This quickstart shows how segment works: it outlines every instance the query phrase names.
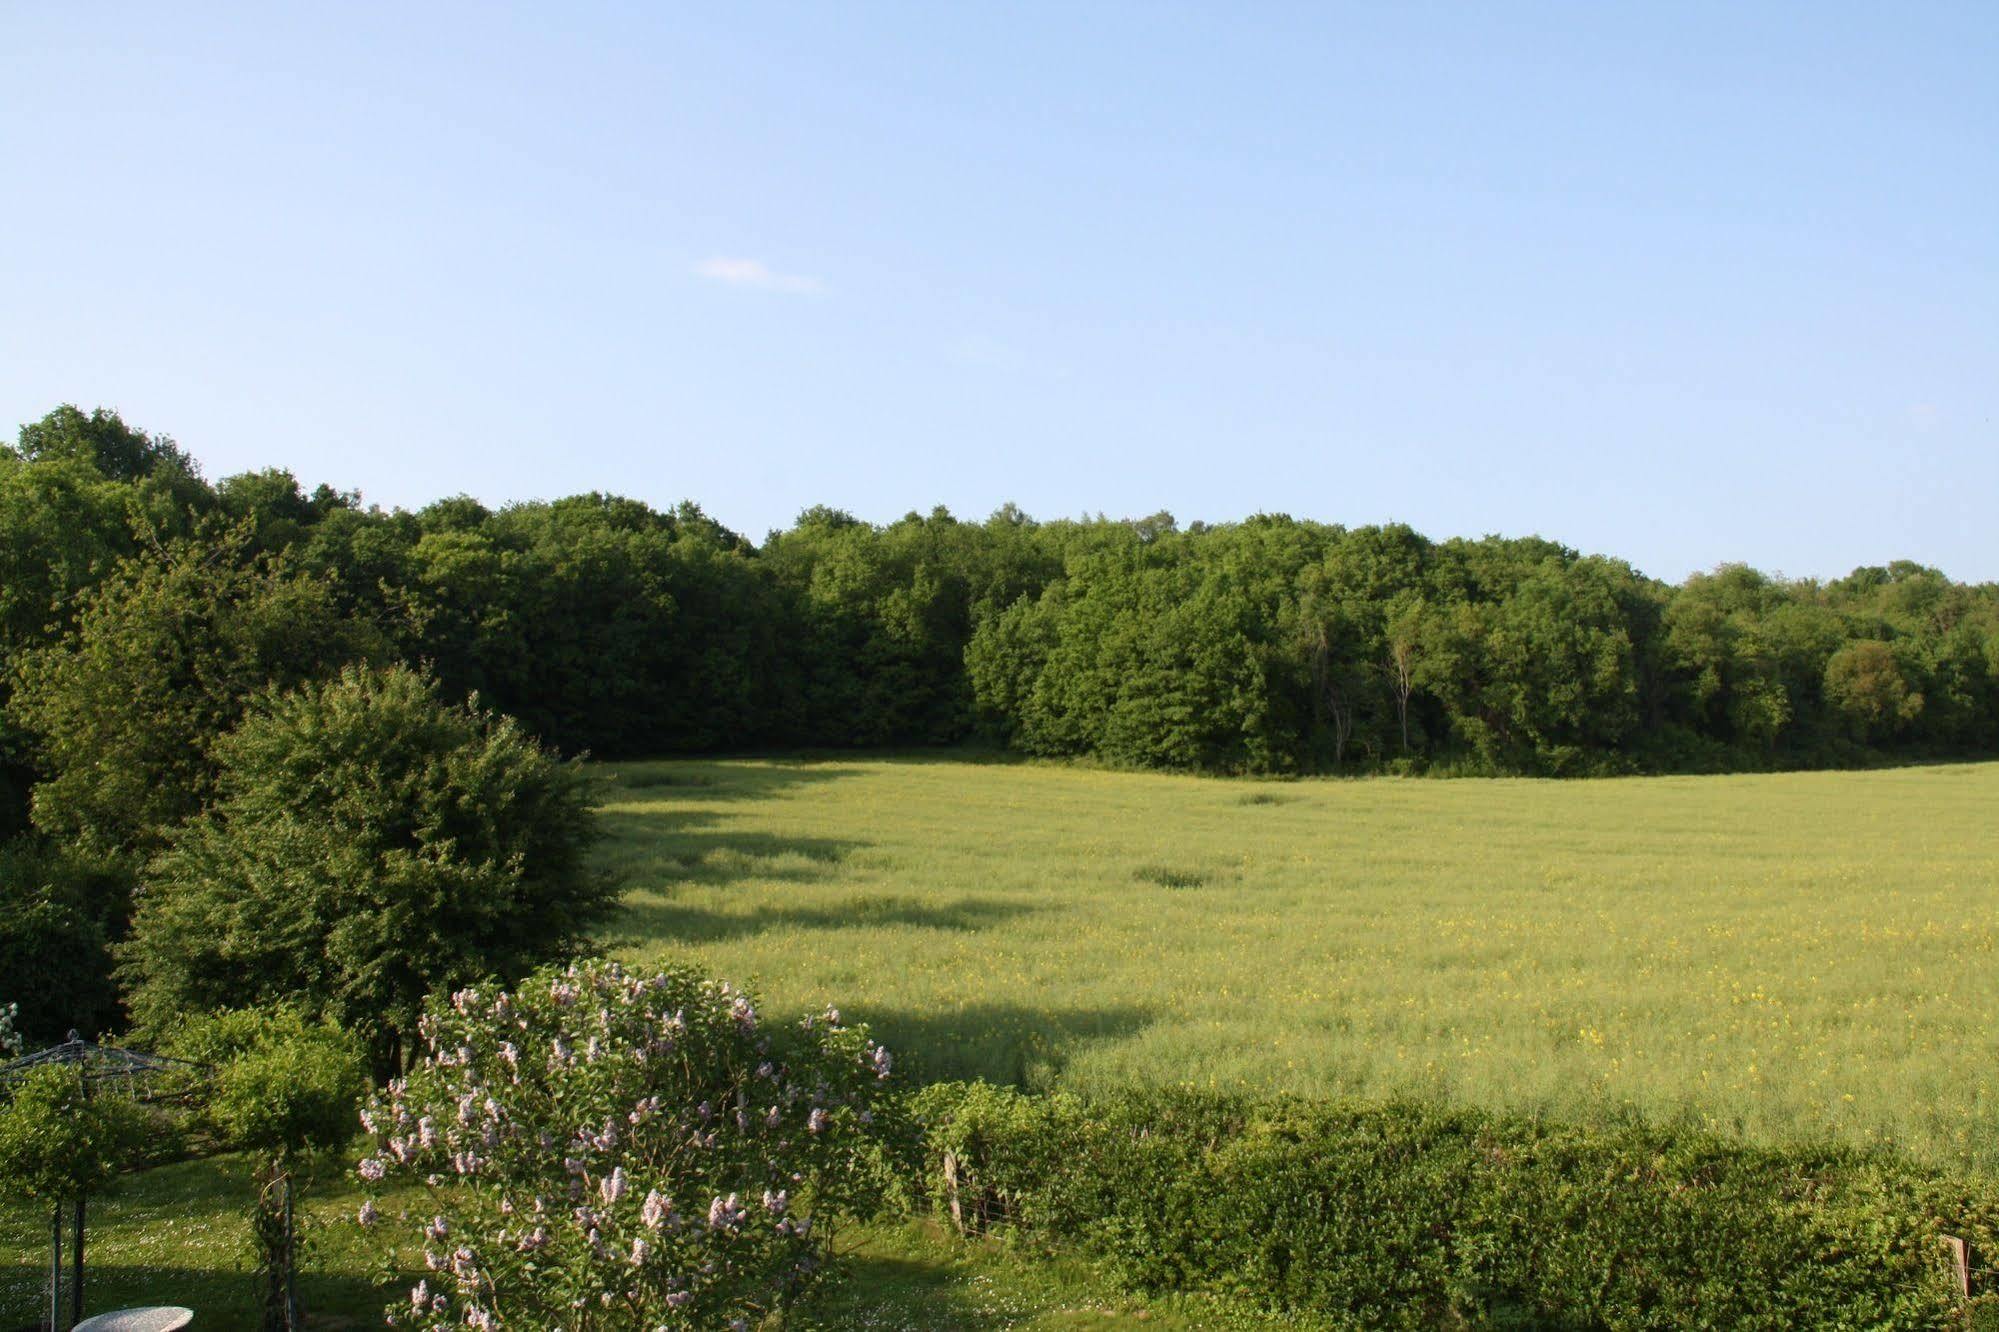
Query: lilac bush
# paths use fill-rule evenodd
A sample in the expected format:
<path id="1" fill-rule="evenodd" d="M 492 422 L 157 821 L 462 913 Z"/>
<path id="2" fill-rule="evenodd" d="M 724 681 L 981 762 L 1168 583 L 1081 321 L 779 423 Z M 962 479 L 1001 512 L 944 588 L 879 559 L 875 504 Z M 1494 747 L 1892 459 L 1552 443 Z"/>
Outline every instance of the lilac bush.
<path id="1" fill-rule="evenodd" d="M 370 1184 L 416 1183 L 425 1202 L 393 1217 L 373 1198 L 360 1209 L 361 1224 L 395 1229 L 405 1238 L 390 1263 L 424 1276 L 388 1313 L 391 1325 L 416 1328 L 610 1329 L 750 1326 L 793 1300 L 829 1260 L 835 1224 L 881 1205 L 881 1121 L 893 1065 L 889 1053 L 833 1011 L 792 1024 L 766 1024 L 743 991 L 682 971 L 637 976 L 608 961 L 538 972 L 513 991 L 471 987 L 431 1004 L 419 1024 L 423 1055 L 407 1077 L 390 1082 L 362 1113 L 373 1147 L 357 1169 Z"/>

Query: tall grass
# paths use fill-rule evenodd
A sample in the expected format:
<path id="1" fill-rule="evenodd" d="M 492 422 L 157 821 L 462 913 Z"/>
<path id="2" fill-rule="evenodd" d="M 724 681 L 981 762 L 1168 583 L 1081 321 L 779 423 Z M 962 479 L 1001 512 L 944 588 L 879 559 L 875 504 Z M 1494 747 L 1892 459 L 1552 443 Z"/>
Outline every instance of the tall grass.
<path id="1" fill-rule="evenodd" d="M 1183 1086 L 1430 1095 L 1567 1116 L 1642 1115 L 1773 1141 L 1824 1138 L 1893 1146 L 1936 1165 L 1999 1169 L 1999 763 L 1831 773 L 1551 782 L 1317 781 L 1275 784 L 943 759 L 684 762 L 603 768 L 604 863 L 630 890 L 611 944 L 630 959 L 686 961 L 757 985 L 773 1007 L 804 1010 L 834 999 L 933 1074 L 1100 1088 L 1137 1081 Z"/>

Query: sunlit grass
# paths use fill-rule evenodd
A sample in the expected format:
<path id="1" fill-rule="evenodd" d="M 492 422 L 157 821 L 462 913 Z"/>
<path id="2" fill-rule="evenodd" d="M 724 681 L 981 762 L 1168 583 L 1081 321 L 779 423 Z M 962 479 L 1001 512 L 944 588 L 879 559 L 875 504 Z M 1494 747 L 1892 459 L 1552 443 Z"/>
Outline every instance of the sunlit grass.
<path id="1" fill-rule="evenodd" d="M 1937 1164 L 1999 1169 L 1999 764 L 1865 772 L 1553 782 L 1376 780 L 1250 783 L 1041 765 L 836 758 L 818 762 L 693 761 L 605 768 L 605 863 L 630 889 L 612 944 L 631 959 L 684 961 L 755 984 L 776 1008 L 805 1009 L 835 1000 L 936 1073 L 1096 1087 L 1139 1080 L 1204 1087 L 1431 1094 L 1573 1116 L 1635 1111 L 1757 1138 L 1889 1143 Z"/>

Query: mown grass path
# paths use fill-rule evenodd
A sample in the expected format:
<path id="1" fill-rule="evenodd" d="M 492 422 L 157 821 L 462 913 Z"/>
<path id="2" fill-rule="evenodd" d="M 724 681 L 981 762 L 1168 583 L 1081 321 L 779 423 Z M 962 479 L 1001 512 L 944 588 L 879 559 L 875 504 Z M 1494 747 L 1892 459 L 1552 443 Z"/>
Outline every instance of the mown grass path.
<path id="1" fill-rule="evenodd" d="M 1572 1115 L 1636 1112 L 1766 1139 L 1822 1137 L 1897 1147 L 1947 1167 L 1999 1167 L 1999 763 L 1876 771 L 1582 781 L 1233 781 L 949 759 L 832 758 L 819 761 L 686 761 L 604 768 L 605 865 L 630 887 L 612 946 L 635 960 L 679 960 L 752 983 L 781 1011 L 837 1002 L 934 1073 L 1090 1087 L 1138 1079 L 1203 1086 L 1430 1095 Z"/>

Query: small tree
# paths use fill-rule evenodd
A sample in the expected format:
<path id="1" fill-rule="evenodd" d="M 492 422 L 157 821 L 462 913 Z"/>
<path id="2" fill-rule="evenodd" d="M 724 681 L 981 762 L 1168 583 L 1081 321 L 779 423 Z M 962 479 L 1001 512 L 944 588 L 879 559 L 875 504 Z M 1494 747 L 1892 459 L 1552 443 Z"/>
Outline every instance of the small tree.
<path id="1" fill-rule="evenodd" d="M 137 1155 L 146 1130 L 143 1113 L 129 1097 L 111 1093 L 90 1094 L 78 1068 L 51 1064 L 26 1070 L 14 1085 L 11 1099 L 0 1105 L 0 1187 L 21 1192 L 52 1208 L 54 1237 L 49 1292 L 52 1325 L 63 1325 L 60 1313 L 61 1280 L 60 1275 L 62 1212 L 66 1203 L 76 1207 L 76 1304 L 81 1304 L 83 1206 L 87 1196 L 102 1189 Z"/>
<path id="2" fill-rule="evenodd" d="M 353 1137 L 354 1113 L 364 1088 L 359 1044 L 331 1023 L 307 1021 L 296 1009 L 228 1011 L 195 1023 L 176 1034 L 175 1047 L 185 1056 L 214 1067 L 216 1077 L 205 1115 L 222 1140 L 259 1156 L 259 1195 L 251 1214 L 264 1290 L 261 1326 L 266 1332 L 291 1332 L 304 1324 L 295 1282 L 300 1253 L 296 1219 L 296 1170 L 311 1154 L 340 1146 Z"/>
<path id="3" fill-rule="evenodd" d="M 1409 751 L 1409 704 L 1414 690 L 1420 644 L 1426 612 L 1425 604 L 1417 596 L 1405 593 L 1390 603 L 1384 632 L 1385 652 L 1384 663 L 1391 694 L 1396 705 L 1402 753 Z"/>
<path id="4" fill-rule="evenodd" d="M 239 729 L 219 744 L 219 798 L 206 813 L 180 827 L 146 874 L 130 941 L 121 951 L 132 1011 L 142 1028 L 168 1029 L 177 1014 L 231 1005 L 294 1002 L 311 1016 L 327 1016 L 365 1041 L 381 1074 L 400 1068 L 426 994 L 487 977 L 518 978 L 543 961 L 568 955 L 611 904 L 610 886 L 585 865 L 593 825 L 578 764 L 558 761 L 509 719 L 441 700 L 433 680 L 406 667 L 375 671 L 351 667 L 336 680 L 260 701 Z"/>
<path id="5" fill-rule="evenodd" d="M 1890 644 L 1877 640 L 1858 640 L 1843 647 L 1829 657 L 1823 676 L 1826 696 L 1863 742 L 1893 734 L 1921 713 L 1925 697 L 1910 686 Z"/>
<path id="6" fill-rule="evenodd" d="M 597 1330 L 747 1326 L 786 1306 L 829 1260 L 835 1222 L 878 1206 L 887 1173 L 880 1168 L 889 1054 L 832 1012 L 781 1028 L 766 1024 L 740 990 L 681 971 L 642 977 L 601 962 L 538 974 L 514 992 L 470 988 L 432 1005 L 423 1024 L 424 1056 L 406 1082 L 392 1082 L 363 1115 L 376 1149 L 359 1164 L 363 1180 L 409 1179 L 431 1188 L 429 1205 L 400 1219 L 427 1272 L 388 1320 L 403 1327 Z M 363 1225 L 383 1222 L 372 1201 L 360 1213 Z"/>

